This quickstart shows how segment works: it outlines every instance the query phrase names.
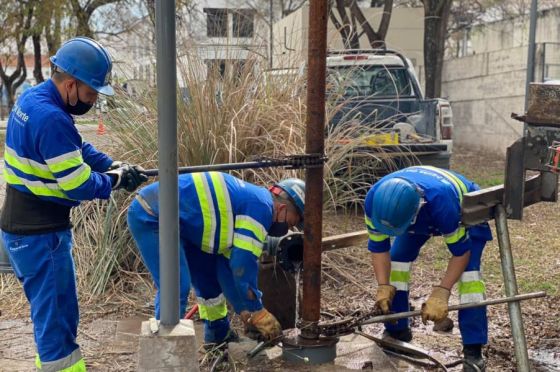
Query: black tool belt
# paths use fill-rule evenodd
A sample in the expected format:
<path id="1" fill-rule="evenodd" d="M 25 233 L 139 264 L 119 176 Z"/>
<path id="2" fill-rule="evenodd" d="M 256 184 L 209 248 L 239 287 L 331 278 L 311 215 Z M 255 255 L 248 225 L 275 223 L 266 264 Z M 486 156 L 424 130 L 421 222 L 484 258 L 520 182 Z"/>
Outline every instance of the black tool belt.
<path id="1" fill-rule="evenodd" d="M 72 227 L 70 220 L 70 213 L 71 207 L 43 200 L 36 196 L 28 193 L 22 192 L 8 185 L 6 187 L 6 196 L 2 210 L 0 224 L 0 228 L 4 231 L 9 233 L 25 235 L 31 235 L 40 234 L 65 230 Z"/>

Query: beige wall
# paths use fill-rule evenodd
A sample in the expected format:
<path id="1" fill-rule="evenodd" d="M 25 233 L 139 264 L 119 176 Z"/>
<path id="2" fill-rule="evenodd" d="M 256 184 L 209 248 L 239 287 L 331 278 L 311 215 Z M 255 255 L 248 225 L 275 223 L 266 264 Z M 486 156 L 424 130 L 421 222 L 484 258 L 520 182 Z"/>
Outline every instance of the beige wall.
<path id="1" fill-rule="evenodd" d="M 444 64 L 442 93 L 444 97 L 449 99 L 453 110 L 454 120 L 454 143 L 505 154 L 506 148 L 522 135 L 524 125 L 510 118 L 512 113 L 522 114 L 524 110 L 528 33 L 527 18 L 516 19 L 479 26 L 473 31 L 470 48 L 471 55 L 465 57 L 446 60 Z M 537 26 L 537 43 L 535 65 L 535 82 L 547 79 L 560 79 L 560 8 L 540 13 Z"/>
<path id="2" fill-rule="evenodd" d="M 470 48 L 471 53 L 480 53 L 528 45 L 529 16 L 525 16 L 503 21 L 489 23 L 474 27 L 470 32 Z M 537 24 L 536 43 L 549 42 L 559 42 L 560 26 L 560 7 L 544 11 L 539 13 Z"/>
<path id="3" fill-rule="evenodd" d="M 304 7 L 274 24 L 274 55 L 273 64 L 274 68 L 283 68 L 296 67 L 306 61 L 309 7 Z M 422 72 L 423 60 L 423 8 L 394 8 L 386 41 L 389 48 L 400 51 L 415 62 L 416 69 Z M 327 45 L 329 49 L 343 49 L 340 35 L 329 20 Z M 381 18 L 382 8 L 362 8 L 364 14 L 376 30 Z M 364 34 L 360 40 L 361 48 L 369 49 L 367 38 Z"/>

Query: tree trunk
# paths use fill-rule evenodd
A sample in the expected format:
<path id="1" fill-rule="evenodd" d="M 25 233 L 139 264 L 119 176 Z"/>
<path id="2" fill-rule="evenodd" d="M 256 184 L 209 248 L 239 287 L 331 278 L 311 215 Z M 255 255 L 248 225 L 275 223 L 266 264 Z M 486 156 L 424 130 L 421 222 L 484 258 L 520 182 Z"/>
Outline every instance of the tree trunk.
<path id="1" fill-rule="evenodd" d="M 368 39 L 370 46 L 375 49 L 385 46 L 385 40 L 389 25 L 392 13 L 393 0 L 384 0 L 384 8 L 378 31 L 376 32 L 371 26 L 355 0 L 349 5 L 353 16 L 356 17 Z"/>
<path id="2" fill-rule="evenodd" d="M 61 45 L 61 29 L 62 9 L 58 6 L 52 6 L 49 10 L 51 16 L 48 17 L 49 21 L 45 25 L 44 32 L 45 30 L 45 36 L 47 43 L 48 55 L 50 56 L 54 55 Z M 51 17 L 52 19 L 52 24 L 51 21 Z"/>
<path id="3" fill-rule="evenodd" d="M 392 13 L 393 0 L 378 0 L 375 5 L 383 3 L 384 7 L 382 17 L 379 25 L 379 29 L 375 31 L 366 18 L 363 12 L 358 5 L 356 0 L 347 1 L 343 0 L 334 0 L 336 5 L 336 12 L 339 14 L 340 22 L 333 13 L 335 11 L 334 6 L 331 10 L 329 17 L 339 32 L 346 48 L 353 49 L 360 49 L 360 37 L 364 32 L 372 49 L 384 47 L 385 43 L 384 41 L 387 33 Z M 347 15 L 346 8 L 347 4 L 349 6 L 351 18 Z M 360 27 L 364 31 L 361 33 L 359 31 Z"/>
<path id="4" fill-rule="evenodd" d="M 78 4 L 78 8 L 73 11 L 77 21 L 76 36 L 83 36 L 93 38 L 93 32 L 90 27 L 89 22 L 91 15 L 84 11 Z"/>
<path id="5" fill-rule="evenodd" d="M 425 79 L 425 94 L 427 98 L 437 98 L 441 95 L 442 71 L 448 20 L 451 4 L 451 0 L 424 0 L 425 15 L 424 30 L 424 57 Z"/>
<path id="6" fill-rule="evenodd" d="M 346 4 L 344 0 L 335 0 L 336 8 L 337 11 L 341 20 L 338 24 L 338 30 L 341 35 L 344 46 L 347 49 L 359 49 L 359 38 L 357 34 L 357 30 L 354 29 L 346 11 Z M 331 15 L 333 10 L 331 8 Z"/>
<path id="7" fill-rule="evenodd" d="M 40 83 L 44 81 L 42 70 L 42 58 L 41 43 L 41 39 L 40 41 L 41 36 L 40 31 L 37 35 L 37 33 L 32 36 L 33 45 L 34 49 L 34 68 L 33 73 L 36 83 Z"/>

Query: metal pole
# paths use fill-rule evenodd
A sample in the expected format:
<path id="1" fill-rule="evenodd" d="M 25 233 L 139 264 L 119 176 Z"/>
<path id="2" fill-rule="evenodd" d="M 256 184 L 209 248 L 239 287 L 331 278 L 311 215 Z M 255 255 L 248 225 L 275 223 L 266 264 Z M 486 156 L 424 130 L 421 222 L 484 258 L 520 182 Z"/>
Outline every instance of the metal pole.
<path id="1" fill-rule="evenodd" d="M 269 34 L 270 32 L 269 39 L 269 45 L 270 43 L 269 50 L 269 68 L 272 69 L 273 67 L 273 15 L 273 0 L 269 0 L 269 9 L 270 13 L 269 18 L 270 25 L 269 26 Z"/>
<path id="2" fill-rule="evenodd" d="M 507 223 L 507 216 L 503 205 L 499 204 L 496 208 L 495 214 L 496 228 L 498 239 L 506 296 L 509 297 L 516 296 L 518 292 L 513 260 Z M 517 372 L 528 372 L 530 369 L 525 335 L 523 325 L 521 306 L 519 302 L 513 302 L 508 304 L 508 308 L 517 364 Z"/>
<path id="3" fill-rule="evenodd" d="M 535 52 L 535 44 L 537 21 L 537 0 L 532 0 L 530 12 L 529 38 L 528 43 L 528 48 L 527 71 L 526 77 L 525 98 L 525 112 L 528 108 L 528 95 L 529 91 L 530 83 L 534 81 L 534 74 Z"/>
<path id="4" fill-rule="evenodd" d="M 175 0 L 156 1 L 157 82 L 158 106 L 158 153 L 160 184 L 159 197 L 160 212 L 159 216 L 160 270 L 160 301 L 161 305 L 160 318 L 162 326 L 173 326 L 179 323 L 179 256 L 178 195 L 177 154 L 177 114 L 176 91 L 176 51 Z"/>
<path id="5" fill-rule="evenodd" d="M 537 298 L 546 297 L 546 292 L 540 291 L 542 292 L 537 292 L 518 295 L 502 298 L 487 300 L 474 303 L 469 303 L 449 306 L 448 311 L 454 311 L 499 304 L 508 303 L 508 304 L 515 303 L 519 303 L 519 301 L 527 300 Z M 409 311 L 386 315 L 376 316 L 359 323 L 362 325 L 366 325 L 375 323 L 396 321 L 402 319 L 419 316 L 423 313 L 420 309 L 413 311 Z"/>
<path id="6" fill-rule="evenodd" d="M 323 196 L 323 166 L 306 169 L 306 184 L 304 230 L 303 285 L 302 318 L 301 337 L 313 339 L 318 338 L 319 332 L 316 326 L 320 317 L 321 263 L 322 218 Z M 327 14 L 327 0 L 311 0 L 309 14 L 308 61 L 307 94 L 307 111 L 306 154 L 324 154 L 325 98 L 326 48 Z"/>

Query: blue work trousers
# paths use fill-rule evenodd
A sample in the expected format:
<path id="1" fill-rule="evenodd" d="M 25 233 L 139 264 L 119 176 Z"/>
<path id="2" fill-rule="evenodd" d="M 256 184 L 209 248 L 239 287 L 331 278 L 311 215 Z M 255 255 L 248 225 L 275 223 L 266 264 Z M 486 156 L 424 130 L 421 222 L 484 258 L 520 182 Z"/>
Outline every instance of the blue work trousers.
<path id="1" fill-rule="evenodd" d="M 486 307 L 479 307 L 459 311 L 459 327 L 464 345 L 475 344 L 486 344 L 488 339 L 488 324 L 487 320 Z M 390 251 L 392 266 L 401 265 L 409 265 L 417 259 L 421 248 L 430 237 L 429 235 L 418 235 L 409 233 L 396 237 Z M 469 262 L 464 273 L 480 273 L 481 257 L 486 241 L 474 238 L 471 239 L 472 244 L 470 248 L 471 254 Z M 395 312 L 402 312 L 409 311 L 409 291 L 397 287 L 397 291 L 392 303 L 391 309 Z M 385 328 L 390 331 L 396 331 L 405 329 L 410 326 L 410 319 L 402 319 L 395 324 L 385 323 Z"/>
<path id="2" fill-rule="evenodd" d="M 72 366 L 81 359 L 79 346 L 76 341 L 79 313 L 76 286 L 74 262 L 72 255 L 72 234 L 70 229 L 65 231 L 33 235 L 21 235 L 2 232 L 2 238 L 12 266 L 17 277 L 22 284 L 26 296 L 30 304 L 36 347 L 43 369 L 48 370 L 49 365 L 61 369 Z"/>
<path id="3" fill-rule="evenodd" d="M 200 248 L 188 243 L 186 239 L 181 238 L 179 243 L 180 303 L 179 312 L 181 316 L 185 313 L 191 284 L 195 290 L 198 302 L 218 302 L 225 296 L 237 313 L 241 311 L 243 302 L 235 287 L 232 273 L 229 267 L 229 260 L 223 256 L 205 253 Z M 129 208 L 128 215 L 128 225 L 145 264 L 152 275 L 157 291 L 155 298 L 155 317 L 159 320 L 160 312 L 159 223 L 158 217 L 147 213 L 137 200 L 134 200 Z M 225 338 L 230 328 L 228 319 L 225 315 L 222 319 L 205 320 L 205 342 L 219 342 Z"/>

